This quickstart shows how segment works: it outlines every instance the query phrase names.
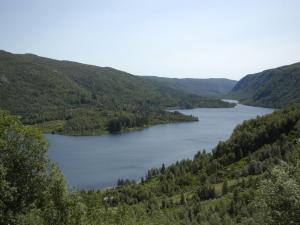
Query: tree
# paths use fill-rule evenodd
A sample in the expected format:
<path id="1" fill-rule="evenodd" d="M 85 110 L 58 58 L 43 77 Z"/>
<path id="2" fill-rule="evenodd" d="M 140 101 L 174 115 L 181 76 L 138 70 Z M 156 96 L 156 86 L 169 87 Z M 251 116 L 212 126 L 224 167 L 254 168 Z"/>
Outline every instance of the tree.
<path id="1" fill-rule="evenodd" d="M 121 124 L 120 120 L 116 119 L 111 119 L 113 120 L 110 120 L 107 127 L 108 131 L 112 133 L 116 132 L 120 132 L 122 128 L 122 124 Z"/>
<path id="2" fill-rule="evenodd" d="M 33 225 L 48 224 L 64 224 L 68 225 L 75 224 L 80 224 L 84 219 L 85 208 L 77 196 L 69 193 L 64 177 L 58 167 L 50 163 L 46 156 L 47 144 L 42 135 L 37 129 L 31 127 L 25 126 L 16 118 L 3 111 L 0 111 L 0 208 L 0 224 L 8 224 L 12 225 L 27 224 Z"/>
<path id="3" fill-rule="evenodd" d="M 272 170 L 270 178 L 262 182 L 259 189 L 259 194 L 256 200 L 253 205 L 256 210 L 256 219 L 264 222 L 264 224 L 273 225 L 283 224 L 288 225 L 300 224 L 300 167 L 296 170 L 292 168 L 281 167 L 277 167 Z"/>
<path id="4" fill-rule="evenodd" d="M 186 203 L 186 198 L 184 194 L 185 193 L 181 193 L 180 199 L 180 203 L 181 205 L 185 205 Z"/>
<path id="5" fill-rule="evenodd" d="M 223 195 L 227 194 L 228 192 L 228 182 L 226 179 L 223 183 L 222 190 Z"/>
<path id="6" fill-rule="evenodd" d="M 35 203 L 39 199 L 41 198 L 47 184 L 46 173 L 47 175 L 47 165 L 46 150 L 47 145 L 40 132 L 33 128 L 23 126 L 17 118 L 11 116 L 6 112 L 0 110 L 0 154 L 1 182 L 1 187 L 7 190 L 5 194 L 0 196 L 2 204 L 2 212 L 7 224 L 11 223 L 11 217 L 14 217 L 16 214 L 25 213 L 30 205 Z M 3 197 L 7 195 L 12 197 Z"/>
<path id="7" fill-rule="evenodd" d="M 165 167 L 164 163 L 163 163 L 160 171 L 162 175 L 163 174 L 164 174 L 166 170 Z"/>
<path id="8" fill-rule="evenodd" d="M 200 200 L 206 200 L 214 198 L 216 196 L 214 187 L 213 187 L 210 185 L 207 184 L 205 185 L 200 186 L 198 190 L 197 189 L 197 194 Z"/>

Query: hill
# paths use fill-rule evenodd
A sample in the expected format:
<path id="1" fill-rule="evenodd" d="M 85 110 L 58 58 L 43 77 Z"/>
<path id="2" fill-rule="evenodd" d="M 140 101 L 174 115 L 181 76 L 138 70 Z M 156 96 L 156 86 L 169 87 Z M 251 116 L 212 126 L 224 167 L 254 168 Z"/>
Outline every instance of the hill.
<path id="1" fill-rule="evenodd" d="M 5 112 L 0 111 L 0 153 L 1 157 L 0 166 L 0 213 L 0 224 L 26 224 L 37 225 L 61 224 L 72 225 L 79 224 L 130 225 L 134 224 L 149 225 L 153 224 L 175 225 L 190 224 L 211 225 L 228 224 L 241 225 L 277 225 L 282 224 L 291 225 L 300 223 L 300 170 L 299 166 L 300 154 L 300 106 L 294 105 L 268 115 L 247 121 L 236 127 L 232 135 L 227 141 L 219 143 L 212 153 L 200 152 L 196 154 L 192 160 L 183 160 L 168 167 L 154 168 L 148 171 L 147 176 L 138 184 L 129 180 L 119 180 L 116 188 L 101 191 L 97 190 L 83 191 L 69 190 L 61 173 L 58 168 L 50 164 L 46 156 L 46 144 L 41 135 L 38 131 L 30 127 L 23 126 L 18 119 L 12 117 Z"/>
<path id="2" fill-rule="evenodd" d="M 300 105 L 285 108 L 272 114 L 247 121 L 235 128 L 233 133 L 227 141 L 218 143 L 212 153 L 200 152 L 195 155 L 193 160 L 183 160 L 168 167 L 155 168 L 148 171 L 147 177 L 141 179 L 141 184 L 136 184 L 127 180 L 119 181 L 119 187 L 113 190 L 108 190 L 101 195 L 107 201 L 103 202 L 113 207 L 121 207 L 124 203 L 127 207 L 128 213 L 143 211 L 142 217 L 127 218 L 133 223 L 154 224 L 239 224 L 243 225 L 250 224 L 296 224 L 300 222 L 300 215 L 298 209 L 300 205 L 300 169 L 298 165 L 300 148 L 299 136 L 300 122 Z M 144 208 L 139 211 L 136 207 Z M 294 212 L 298 215 L 291 216 Z"/>
<path id="3" fill-rule="evenodd" d="M 181 121 L 192 121 L 197 119 L 177 113 L 165 112 L 163 108 L 172 107 L 188 108 L 193 107 L 232 107 L 232 105 L 221 101 L 221 100 L 194 95 L 160 85 L 156 85 L 141 77 L 111 68 L 94 66 L 67 61 L 61 61 L 45 58 L 30 54 L 13 54 L 0 50 L 0 107 L 8 110 L 13 114 L 21 116 L 23 122 L 27 124 L 38 124 L 45 132 L 58 132 L 68 134 L 100 134 L 106 132 L 116 132 L 144 127 L 158 123 Z"/>
<path id="4" fill-rule="evenodd" d="M 199 79 L 186 78 L 182 79 L 151 76 L 145 76 L 144 78 L 148 80 L 151 80 L 154 84 L 159 85 L 188 93 L 202 96 L 213 97 L 221 97 L 229 93 L 237 82 L 238 81 L 221 78 Z"/>
<path id="5" fill-rule="evenodd" d="M 300 101 L 300 63 L 296 63 L 294 64 L 264 71 L 259 73 L 248 75 L 243 78 L 237 83 L 229 94 L 230 97 L 240 100 L 244 104 L 254 105 L 268 107 L 279 108 Z"/>

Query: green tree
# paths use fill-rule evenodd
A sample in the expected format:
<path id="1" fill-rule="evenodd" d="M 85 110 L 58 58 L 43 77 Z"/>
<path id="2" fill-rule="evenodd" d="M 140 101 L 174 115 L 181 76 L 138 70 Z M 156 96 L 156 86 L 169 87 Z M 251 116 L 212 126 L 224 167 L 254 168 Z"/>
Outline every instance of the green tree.
<path id="1" fill-rule="evenodd" d="M 33 128 L 23 126 L 19 120 L 11 116 L 6 112 L 0 110 L 0 157 L 1 179 L 1 189 L 6 189 L 1 193 L 2 211 L 2 217 L 6 222 L 8 224 L 13 223 L 13 217 L 18 214 L 27 212 L 27 210 L 31 205 L 36 203 L 37 199 L 40 199 L 46 187 L 47 183 L 46 177 L 47 163 L 46 153 L 47 145 L 40 132 Z"/>
<path id="2" fill-rule="evenodd" d="M 181 205 L 185 205 L 187 203 L 186 198 L 184 193 L 181 193 L 180 199 L 180 203 Z"/>
<path id="3" fill-rule="evenodd" d="M 85 207 L 77 194 L 70 193 L 67 188 L 64 177 L 58 167 L 50 163 L 46 156 L 47 144 L 42 135 L 37 129 L 23 125 L 16 117 L 11 116 L 6 112 L 0 110 L 0 207 L 0 224 L 20 225 L 18 224 L 30 225 L 67 224 L 65 225 L 83 224 L 85 217 Z"/>
<path id="4" fill-rule="evenodd" d="M 108 128 L 107 128 L 109 132 L 113 133 L 116 132 L 120 132 L 122 128 L 122 124 L 121 124 L 120 120 L 116 119 L 111 119 L 113 120 L 110 120 L 108 124 Z"/>
<path id="5" fill-rule="evenodd" d="M 228 193 L 228 182 L 226 179 L 223 183 L 222 190 L 222 192 L 224 195 Z"/>
<path id="6" fill-rule="evenodd" d="M 295 171 L 294 169 L 282 167 L 277 167 L 272 170 L 270 178 L 262 182 L 259 189 L 259 194 L 255 203 L 254 202 L 254 207 L 257 209 L 255 218 L 261 222 L 262 220 L 264 224 L 273 225 L 293 225 L 300 224 L 300 172 L 299 168 Z"/>

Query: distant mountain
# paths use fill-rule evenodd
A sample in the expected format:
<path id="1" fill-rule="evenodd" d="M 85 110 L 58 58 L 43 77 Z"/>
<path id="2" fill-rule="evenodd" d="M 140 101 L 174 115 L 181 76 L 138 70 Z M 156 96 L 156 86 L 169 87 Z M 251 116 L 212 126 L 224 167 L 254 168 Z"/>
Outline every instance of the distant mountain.
<path id="1" fill-rule="evenodd" d="M 241 79 L 235 86 L 229 94 L 230 97 L 237 99 L 246 104 L 253 105 L 279 108 L 296 102 L 300 102 L 300 63 L 295 63 L 295 64 L 284 66 L 278 68 L 266 70 L 262 72 L 254 74 L 248 75 Z"/>
<path id="2" fill-rule="evenodd" d="M 221 97 L 229 93 L 238 81 L 221 78 L 199 79 L 184 78 L 184 79 L 173 78 L 169 78 L 152 76 L 145 76 L 144 78 L 148 80 L 150 80 L 157 85 L 159 85 L 178 90 L 188 93 L 202 96 L 215 97 Z"/>
<path id="3" fill-rule="evenodd" d="M 172 114 L 161 110 L 167 107 L 178 107 L 182 108 L 197 107 L 230 107 L 233 106 L 220 100 L 194 95 L 162 85 L 158 85 L 144 78 L 111 68 L 94 66 L 67 61 L 61 61 L 45 58 L 30 54 L 13 54 L 0 50 L 0 107 L 8 110 L 12 113 L 21 116 L 23 122 L 27 124 L 38 124 L 47 131 L 60 132 L 70 134 L 96 134 L 108 131 L 117 131 L 159 123 L 172 121 L 195 120 L 180 114 Z"/>

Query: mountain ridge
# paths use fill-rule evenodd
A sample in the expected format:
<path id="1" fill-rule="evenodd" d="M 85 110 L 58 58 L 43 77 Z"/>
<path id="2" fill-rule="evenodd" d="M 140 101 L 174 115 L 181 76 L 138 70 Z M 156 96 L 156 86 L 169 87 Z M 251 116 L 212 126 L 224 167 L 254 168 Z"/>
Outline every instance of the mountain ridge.
<path id="1" fill-rule="evenodd" d="M 168 87 L 183 91 L 192 94 L 201 95 L 199 96 L 216 97 L 222 97 L 230 92 L 230 91 L 234 86 L 237 82 L 238 81 L 228 79 L 226 78 L 173 78 L 153 76 L 143 76 L 145 79 L 150 80 L 155 83 L 159 83 Z"/>
<path id="2" fill-rule="evenodd" d="M 295 64 L 287 65 L 283 66 L 272 69 L 265 70 L 261 72 L 247 75 L 240 80 L 234 87 L 228 95 L 228 96 L 238 100 L 244 104 L 260 106 L 269 107 L 280 108 L 290 104 L 300 102 L 300 63 L 293 63 Z"/>

